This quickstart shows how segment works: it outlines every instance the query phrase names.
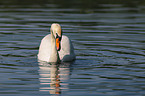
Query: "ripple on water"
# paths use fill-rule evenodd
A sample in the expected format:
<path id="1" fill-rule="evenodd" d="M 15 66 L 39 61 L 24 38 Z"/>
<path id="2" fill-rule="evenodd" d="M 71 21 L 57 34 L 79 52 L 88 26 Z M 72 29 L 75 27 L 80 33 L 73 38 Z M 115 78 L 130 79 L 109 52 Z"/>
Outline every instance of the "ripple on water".
<path id="1" fill-rule="evenodd" d="M 84 95 L 86 96 L 91 95 L 95 96 L 97 95 L 101 96 L 110 95 L 110 96 L 115 95 L 119 96 L 126 95 L 145 95 L 144 88 L 145 90 L 145 78 L 144 74 L 145 64 L 145 50 L 144 45 L 145 29 L 144 27 L 145 23 L 144 12 L 140 11 L 145 7 L 140 5 L 140 9 L 129 7 L 131 6 L 126 7 L 122 4 L 99 4 L 100 7 L 96 8 L 89 9 L 71 8 L 57 8 L 57 4 L 53 5 L 49 4 L 45 6 L 21 6 L 17 5 L 4 7 L 0 10 L 1 14 L 0 15 L 0 45 L 0 70 L 1 74 L 0 85 L 0 95 L 17 95 L 21 96 L 26 95 L 36 96 L 39 94 L 43 95 L 56 94 L 61 94 L 65 96 Z M 73 64 L 67 63 L 62 64 L 58 65 L 53 65 L 42 62 L 37 63 L 37 54 L 40 41 L 43 37 L 49 33 L 49 29 L 52 22 L 57 22 L 61 24 L 63 30 L 63 34 L 69 36 L 73 43 L 75 48 L 75 52 L 77 56 L 77 60 Z"/>

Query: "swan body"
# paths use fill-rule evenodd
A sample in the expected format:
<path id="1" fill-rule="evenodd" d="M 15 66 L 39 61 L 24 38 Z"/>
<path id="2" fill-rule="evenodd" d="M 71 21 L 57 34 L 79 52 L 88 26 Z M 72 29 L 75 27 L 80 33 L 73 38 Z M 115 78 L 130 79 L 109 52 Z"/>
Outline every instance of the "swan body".
<path id="1" fill-rule="evenodd" d="M 39 60 L 49 62 L 58 62 L 62 61 L 66 62 L 69 61 L 73 61 L 75 59 L 75 55 L 73 46 L 70 39 L 67 36 L 63 35 L 62 36 L 61 29 L 61 28 L 59 24 L 55 23 L 51 25 L 51 34 L 46 35 L 41 41 L 40 48 L 39 46 L 38 58 Z M 58 40 L 57 42 L 57 37 L 59 37 L 60 42 Z M 56 44 L 59 42 L 60 44 Z"/>

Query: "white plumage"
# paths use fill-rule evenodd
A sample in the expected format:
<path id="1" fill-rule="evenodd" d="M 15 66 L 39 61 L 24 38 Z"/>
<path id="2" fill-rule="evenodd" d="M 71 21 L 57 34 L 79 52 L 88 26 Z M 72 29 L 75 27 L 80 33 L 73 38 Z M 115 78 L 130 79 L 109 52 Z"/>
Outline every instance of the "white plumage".
<path id="1" fill-rule="evenodd" d="M 58 31 L 56 26 L 59 26 L 61 25 L 54 23 L 53 25 L 52 23 L 51 30 L 52 30 L 51 34 L 46 35 L 41 41 L 40 47 L 39 48 L 38 59 L 42 61 L 51 62 L 51 61 L 54 62 L 58 62 L 60 60 L 65 62 L 66 61 L 73 61 L 75 59 L 75 55 L 73 46 L 70 39 L 67 36 L 63 35 L 61 37 L 60 48 L 59 52 L 56 47 L 56 43 L 52 41 L 56 41 L 55 38 L 56 36 L 55 35 Z M 55 26 L 55 27 L 52 28 L 52 26 Z M 59 60 L 54 60 L 57 59 Z M 60 34 L 62 34 L 61 32 Z M 60 32 L 60 29 L 59 30 Z"/>

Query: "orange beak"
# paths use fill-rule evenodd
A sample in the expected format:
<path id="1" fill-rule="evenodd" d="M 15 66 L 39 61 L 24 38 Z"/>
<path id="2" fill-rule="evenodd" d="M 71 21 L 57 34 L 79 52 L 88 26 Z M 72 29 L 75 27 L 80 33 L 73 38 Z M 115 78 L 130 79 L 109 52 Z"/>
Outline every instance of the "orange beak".
<path id="1" fill-rule="evenodd" d="M 60 49 L 60 42 L 59 38 L 56 38 L 56 45 L 58 52 Z"/>

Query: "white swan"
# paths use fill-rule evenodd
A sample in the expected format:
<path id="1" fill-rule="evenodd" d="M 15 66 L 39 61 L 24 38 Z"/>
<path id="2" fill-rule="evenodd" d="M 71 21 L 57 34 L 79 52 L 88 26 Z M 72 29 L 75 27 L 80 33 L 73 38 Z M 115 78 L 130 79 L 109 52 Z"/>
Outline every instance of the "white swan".
<path id="1" fill-rule="evenodd" d="M 70 39 L 67 36 L 63 35 L 62 34 L 61 26 L 59 24 L 55 23 L 54 22 L 51 26 L 50 32 L 52 33 L 47 35 L 41 40 L 40 48 L 39 46 L 38 58 L 39 60 L 49 62 L 56 62 L 56 63 L 60 62 L 60 60 L 65 62 L 66 61 L 73 61 L 75 59 L 75 55 L 73 46 Z"/>

